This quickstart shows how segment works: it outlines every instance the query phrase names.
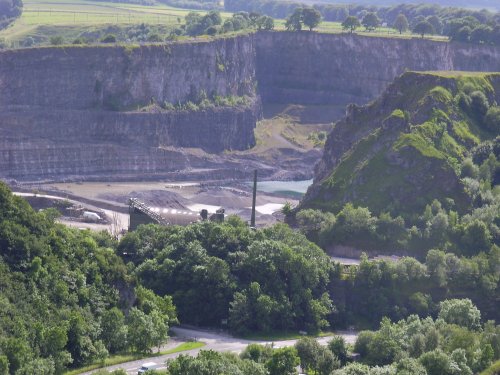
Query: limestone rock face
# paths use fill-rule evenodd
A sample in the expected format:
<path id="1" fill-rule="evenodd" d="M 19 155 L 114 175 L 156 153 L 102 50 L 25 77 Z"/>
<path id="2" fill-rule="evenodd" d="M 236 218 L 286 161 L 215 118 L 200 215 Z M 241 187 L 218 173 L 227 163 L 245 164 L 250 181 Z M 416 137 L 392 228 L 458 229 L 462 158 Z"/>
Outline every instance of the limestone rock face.
<path id="1" fill-rule="evenodd" d="M 128 109 L 149 104 L 153 100 L 159 103 L 168 102 L 176 104 L 195 100 L 202 90 L 208 95 L 231 96 L 253 94 L 255 77 L 255 50 L 252 37 L 236 37 L 211 41 L 130 47 L 115 46 L 107 47 L 82 47 L 38 48 L 0 52 L 0 106 L 15 105 L 40 106 L 61 109 Z"/>
<path id="2" fill-rule="evenodd" d="M 219 153 L 225 150 L 242 150 L 253 146 L 255 141 L 253 131 L 260 114 L 260 104 L 256 102 L 245 108 L 218 108 L 207 111 L 175 111 L 163 113 L 124 113 L 76 110 L 14 109 L 4 109 L 0 114 L 0 176 L 19 179 L 32 179 L 38 176 L 55 179 L 59 176 L 98 175 L 109 177 L 114 174 L 142 175 L 182 170 L 191 167 L 210 167 L 210 163 L 205 163 L 180 151 L 180 148 L 200 148 L 209 153 Z"/>
<path id="3" fill-rule="evenodd" d="M 253 131 L 262 113 L 260 100 L 255 94 L 255 50 L 252 37 L 236 37 L 205 42 L 179 43 L 126 48 L 122 47 L 42 48 L 0 52 L 0 177 L 20 179 L 53 179 L 81 177 L 104 178 L 158 176 L 190 168 L 221 168 L 218 164 L 183 151 L 183 148 L 195 148 L 210 153 L 220 153 L 226 150 L 242 150 L 252 147 L 255 143 Z M 218 107 L 194 111 L 181 110 L 142 112 L 135 109 L 153 103 L 183 103 L 197 100 L 200 95 L 212 97 L 246 96 L 250 98 L 248 104 L 231 107 Z"/>
<path id="4" fill-rule="evenodd" d="M 440 42 L 417 38 L 409 39 L 374 37 L 345 34 L 325 34 L 305 32 L 275 32 L 257 34 L 255 46 L 257 50 L 257 76 L 263 101 L 274 101 L 284 103 L 292 103 L 346 105 L 350 103 L 365 104 L 379 95 L 398 76 L 407 70 L 420 71 L 440 71 L 451 70 L 500 72 L 500 47 L 456 43 Z"/>
<path id="5" fill-rule="evenodd" d="M 210 167 L 194 156 L 189 157 L 183 148 L 198 149 L 215 154 L 228 150 L 244 150 L 256 144 L 253 131 L 262 114 L 261 103 L 327 104 L 342 108 L 351 103 L 364 104 L 380 95 L 393 79 L 406 70 L 471 70 L 500 71 L 500 48 L 488 46 L 437 42 L 427 40 L 382 38 L 302 32 L 260 32 L 255 34 L 209 40 L 138 46 L 85 46 L 34 48 L 0 52 L 0 177 L 21 179 L 46 178 L 55 179 L 78 175 L 83 177 L 98 174 L 109 177 L 126 174 L 141 177 L 143 172 L 168 173 L 184 168 Z M 213 108 L 200 111 L 163 111 L 159 113 L 143 112 L 136 110 L 152 103 L 181 103 L 198 100 L 205 95 L 209 97 L 247 96 L 252 99 L 244 106 Z M 338 132 L 328 140 L 337 151 L 349 146 L 351 134 Z M 356 118 L 357 108 L 349 107 L 349 117 Z"/>

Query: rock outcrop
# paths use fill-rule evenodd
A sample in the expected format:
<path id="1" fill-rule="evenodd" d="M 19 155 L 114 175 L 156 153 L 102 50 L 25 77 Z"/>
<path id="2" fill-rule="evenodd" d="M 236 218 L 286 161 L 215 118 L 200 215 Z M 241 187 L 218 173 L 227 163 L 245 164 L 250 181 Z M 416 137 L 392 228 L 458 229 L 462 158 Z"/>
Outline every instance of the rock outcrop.
<path id="1" fill-rule="evenodd" d="M 487 127 L 482 118 L 477 118 L 473 109 L 460 106 L 458 97 L 470 87 L 485 94 L 491 104 L 497 102 L 500 92 L 500 73 L 465 73 L 459 72 L 431 73 L 407 72 L 400 77 L 374 102 L 362 107 L 351 105 L 345 118 L 337 122 L 333 130 L 328 137 L 322 159 L 316 166 L 314 182 L 301 204 L 301 208 L 316 208 L 337 212 L 348 202 L 368 208 L 376 213 L 387 212 L 402 214 L 420 212 L 435 199 L 442 201 L 447 199 L 456 211 L 464 212 L 471 207 L 471 198 L 460 176 L 460 166 L 468 151 L 482 141 L 492 139 L 498 134 Z"/>

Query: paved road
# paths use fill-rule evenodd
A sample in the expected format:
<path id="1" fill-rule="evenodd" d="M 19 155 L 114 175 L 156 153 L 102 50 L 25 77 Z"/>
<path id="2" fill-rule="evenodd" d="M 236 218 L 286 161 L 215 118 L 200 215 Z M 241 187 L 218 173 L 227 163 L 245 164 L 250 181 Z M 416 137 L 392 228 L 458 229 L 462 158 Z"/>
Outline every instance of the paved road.
<path id="1" fill-rule="evenodd" d="M 258 341 L 235 338 L 227 334 L 195 329 L 174 327 L 172 329 L 176 336 L 169 342 L 168 348 L 161 348 L 164 350 L 176 346 L 185 340 L 195 340 L 207 343 L 203 348 L 166 355 L 153 358 L 129 362 L 105 368 L 110 371 L 121 368 L 125 369 L 128 374 L 136 374 L 142 363 L 149 362 L 155 362 L 162 365 L 168 359 L 174 358 L 182 354 L 197 355 L 200 350 L 212 350 L 220 352 L 230 352 L 239 353 L 246 348 L 249 343 L 272 344 L 277 348 L 293 346 L 297 340 L 267 341 Z M 358 334 L 354 332 L 347 332 L 339 331 L 338 334 L 344 337 L 347 343 L 354 343 Z M 320 344 L 325 345 L 332 338 L 330 337 L 322 337 L 317 339 Z M 93 373 L 89 372 L 84 374 L 85 375 Z"/>

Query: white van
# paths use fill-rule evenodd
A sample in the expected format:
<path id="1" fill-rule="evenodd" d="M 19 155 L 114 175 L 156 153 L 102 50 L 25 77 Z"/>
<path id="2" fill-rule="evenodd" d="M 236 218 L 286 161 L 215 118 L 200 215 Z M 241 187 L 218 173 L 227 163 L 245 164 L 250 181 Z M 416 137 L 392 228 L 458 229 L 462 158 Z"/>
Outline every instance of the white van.
<path id="1" fill-rule="evenodd" d="M 157 363 L 153 362 L 149 362 L 142 364 L 142 365 L 138 371 L 138 375 L 144 374 L 146 371 L 153 370 L 157 369 L 159 366 Z"/>
<path id="2" fill-rule="evenodd" d="M 85 221 L 92 222 L 97 222 L 101 220 L 101 217 L 96 213 L 88 211 L 84 211 L 86 212 L 83 212 L 83 217 Z"/>

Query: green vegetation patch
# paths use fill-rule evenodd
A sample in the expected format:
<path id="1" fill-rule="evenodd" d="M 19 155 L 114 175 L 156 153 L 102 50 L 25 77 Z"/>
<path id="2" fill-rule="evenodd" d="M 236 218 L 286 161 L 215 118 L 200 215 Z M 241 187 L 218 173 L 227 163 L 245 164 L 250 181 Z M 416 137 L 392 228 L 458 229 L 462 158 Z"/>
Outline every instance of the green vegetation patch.
<path id="1" fill-rule="evenodd" d="M 480 91 L 484 93 L 490 93 L 495 91 L 490 81 L 487 73 L 479 73 L 473 74 L 461 75 L 456 78 L 458 88 L 460 91 L 464 91 L 468 94 L 474 91 Z"/>
<path id="2" fill-rule="evenodd" d="M 453 98 L 453 97 L 449 90 L 441 86 L 437 86 L 430 91 L 430 96 L 435 99 L 443 103 L 447 104 L 452 102 Z"/>
<path id="3" fill-rule="evenodd" d="M 456 168 L 466 152 L 466 148 L 457 142 L 447 131 L 447 123 L 438 121 L 437 117 L 448 116 L 443 112 L 441 116 L 438 111 L 436 118 L 428 121 L 421 125 L 413 126 L 411 133 L 401 135 L 392 148 L 397 151 L 405 147 L 412 147 L 419 151 L 423 156 L 440 159 L 445 159 Z M 458 128 L 464 136 L 473 137 L 465 132 L 466 129 Z"/>
<path id="4" fill-rule="evenodd" d="M 405 119 L 405 112 L 400 109 L 395 109 L 388 118 L 394 118 Z"/>
<path id="5" fill-rule="evenodd" d="M 479 374 L 482 375 L 496 375 L 500 374 L 500 360 L 498 360 L 494 363 L 488 368 Z"/>
<path id="6" fill-rule="evenodd" d="M 411 147 L 419 151 L 423 156 L 440 159 L 445 159 L 445 155 L 436 148 L 432 142 L 421 133 L 417 132 L 418 133 L 402 134 L 398 140 L 394 145 L 394 150 L 398 151 L 405 147 Z"/>
<path id="7" fill-rule="evenodd" d="M 336 188 L 343 189 L 347 188 L 352 180 L 355 173 L 360 170 L 368 158 L 372 149 L 378 138 L 380 131 L 377 130 L 357 143 L 345 156 L 328 179 L 325 182 L 326 186 L 330 188 Z"/>
<path id="8" fill-rule="evenodd" d="M 454 135 L 464 142 L 471 142 L 476 145 L 480 143 L 480 139 L 474 134 L 471 131 L 466 121 L 459 121 L 457 122 L 453 122 L 452 127 L 452 128 Z"/>

